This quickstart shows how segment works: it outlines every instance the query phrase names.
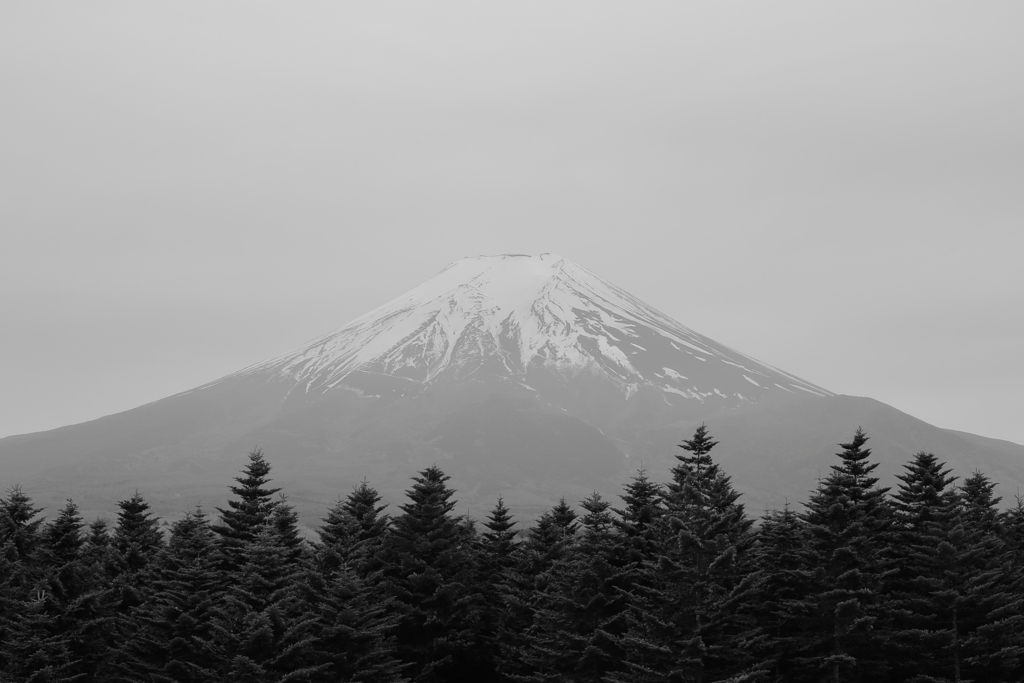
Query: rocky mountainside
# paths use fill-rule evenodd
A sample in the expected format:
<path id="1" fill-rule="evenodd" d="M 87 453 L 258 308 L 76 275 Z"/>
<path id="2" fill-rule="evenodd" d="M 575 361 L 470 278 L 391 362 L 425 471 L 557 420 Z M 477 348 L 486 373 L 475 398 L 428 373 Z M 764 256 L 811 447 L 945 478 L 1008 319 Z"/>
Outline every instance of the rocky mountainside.
<path id="1" fill-rule="evenodd" d="M 642 464 L 654 477 L 666 477 L 677 443 L 703 421 L 722 443 L 716 451 L 753 509 L 801 500 L 830 461 L 837 442 L 848 438 L 859 425 L 866 429 L 889 477 L 916 450 L 933 450 L 964 474 L 981 467 L 1011 491 L 1024 482 L 1024 447 L 940 429 L 872 400 L 841 396 L 729 348 L 686 327 L 577 264 L 556 255 L 470 257 L 454 263 L 417 288 L 302 347 L 187 392 L 84 424 L 0 440 L 0 485 L 18 482 L 48 506 L 73 495 L 86 511 L 108 510 L 136 488 L 148 495 L 164 515 L 177 515 L 194 503 L 220 504 L 231 478 L 252 446 L 261 446 L 276 467 L 275 474 L 309 522 L 364 476 L 396 502 L 416 469 L 435 463 L 451 474 L 468 510 L 480 517 L 500 493 L 523 514 L 533 515 L 563 494 L 572 500 L 599 489 L 610 495 Z"/>

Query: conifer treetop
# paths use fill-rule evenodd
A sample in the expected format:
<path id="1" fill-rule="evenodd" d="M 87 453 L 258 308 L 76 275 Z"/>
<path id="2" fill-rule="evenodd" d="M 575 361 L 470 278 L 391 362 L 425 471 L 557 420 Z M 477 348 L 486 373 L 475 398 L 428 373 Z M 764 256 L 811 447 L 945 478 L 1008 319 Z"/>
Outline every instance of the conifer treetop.
<path id="1" fill-rule="evenodd" d="M 77 505 L 69 498 L 64 507 L 55 519 L 46 528 L 44 533 L 47 548 L 58 562 L 63 563 L 72 561 L 78 554 L 84 543 L 81 531 L 85 526 Z"/>
<path id="2" fill-rule="evenodd" d="M 114 533 L 114 544 L 121 552 L 126 552 L 129 546 L 134 545 L 144 551 L 152 549 L 161 545 L 163 540 L 159 527 L 159 518 L 154 517 L 147 511 L 151 508 L 140 492 L 136 491 L 129 499 L 117 502 L 120 509 Z"/>
<path id="3" fill-rule="evenodd" d="M 268 522 L 276 508 L 283 503 L 279 500 L 272 500 L 273 496 L 280 492 L 281 488 L 267 488 L 271 466 L 264 457 L 262 450 L 257 447 L 248 454 L 249 461 L 240 477 L 234 479 L 240 486 L 230 486 L 230 491 L 239 498 L 228 502 L 228 508 L 215 508 L 221 515 L 222 524 L 213 527 L 214 531 L 226 538 L 235 541 L 249 541 L 253 539 L 261 527 Z"/>
<path id="4" fill-rule="evenodd" d="M 490 512 L 483 526 L 489 530 L 483 534 L 485 538 L 491 535 L 499 535 L 510 531 L 516 524 L 511 514 L 511 510 L 504 504 L 503 498 L 500 495 L 497 502 Z"/>
<path id="5" fill-rule="evenodd" d="M 34 506 L 30 497 L 24 493 L 20 485 L 14 485 L 8 491 L 7 497 L 0 501 L 0 544 L 11 542 L 20 558 L 25 558 L 30 555 L 39 539 L 40 527 L 43 522 L 42 518 L 37 517 L 43 509 Z"/>
<path id="6" fill-rule="evenodd" d="M 586 530 L 588 537 L 606 534 L 612 527 L 614 519 L 609 511 L 610 503 L 602 498 L 599 492 L 595 490 L 591 495 L 581 501 L 580 506 L 587 512 L 581 520 L 583 526 Z"/>
<path id="7" fill-rule="evenodd" d="M 895 495 L 893 505 L 899 516 L 907 523 L 917 526 L 941 520 L 934 519 L 936 514 L 951 515 L 954 511 L 954 490 L 951 485 L 956 481 L 956 477 L 950 475 L 952 471 L 933 454 L 922 451 L 913 456 L 912 460 L 904 465 L 905 472 L 896 476 L 901 483 Z"/>

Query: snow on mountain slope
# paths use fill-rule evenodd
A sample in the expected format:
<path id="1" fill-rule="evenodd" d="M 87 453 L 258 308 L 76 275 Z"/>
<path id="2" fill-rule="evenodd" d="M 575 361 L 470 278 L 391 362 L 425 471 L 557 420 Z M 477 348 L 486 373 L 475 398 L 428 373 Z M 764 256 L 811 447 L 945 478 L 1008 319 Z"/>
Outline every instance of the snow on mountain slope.
<path id="1" fill-rule="evenodd" d="M 288 379 L 300 391 L 313 395 L 344 386 L 354 372 L 402 378 L 418 385 L 494 375 L 531 389 L 530 380 L 541 372 L 568 380 L 583 373 L 596 376 L 615 386 L 627 400 L 641 389 L 659 391 L 667 404 L 682 401 L 752 401 L 769 393 L 792 392 L 828 396 L 828 391 L 737 352 L 691 330 L 574 262 L 551 253 L 533 256 L 512 254 L 466 258 L 455 262 L 418 287 L 297 350 L 247 368 L 229 377 L 263 374 Z"/>

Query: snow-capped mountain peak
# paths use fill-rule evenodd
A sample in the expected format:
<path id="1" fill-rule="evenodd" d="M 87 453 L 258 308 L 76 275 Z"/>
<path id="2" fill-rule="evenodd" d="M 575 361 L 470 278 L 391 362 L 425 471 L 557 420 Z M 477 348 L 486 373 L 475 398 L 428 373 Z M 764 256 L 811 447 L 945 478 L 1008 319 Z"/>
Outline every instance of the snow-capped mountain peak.
<path id="1" fill-rule="evenodd" d="M 590 271 L 559 255 L 547 253 L 535 257 L 517 254 L 470 257 L 452 263 L 426 282 L 380 307 L 290 353 L 250 367 L 236 374 L 269 374 L 293 381 L 305 393 L 320 393 L 351 385 L 353 376 L 377 375 L 407 380 L 413 386 L 426 386 L 438 381 L 489 378 L 516 382 L 527 388 L 538 374 L 567 380 L 584 373 L 606 380 L 627 400 L 639 391 L 658 391 L 664 401 L 750 401 L 771 392 L 806 392 L 822 396 L 832 393 L 730 349 L 682 325 Z"/>

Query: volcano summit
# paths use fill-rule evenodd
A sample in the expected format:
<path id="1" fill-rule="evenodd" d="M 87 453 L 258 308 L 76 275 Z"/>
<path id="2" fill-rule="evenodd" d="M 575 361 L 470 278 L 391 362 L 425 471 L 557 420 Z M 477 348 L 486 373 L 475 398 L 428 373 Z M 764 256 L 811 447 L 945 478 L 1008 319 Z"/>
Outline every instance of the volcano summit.
<path id="1" fill-rule="evenodd" d="M 777 392 L 804 392 L 819 397 L 832 393 L 734 351 L 682 325 L 577 264 L 551 253 L 534 257 L 523 255 L 480 256 L 457 261 L 417 288 L 295 351 L 253 366 L 220 381 L 259 375 L 294 383 L 293 391 L 315 395 L 339 388 L 358 390 L 382 377 L 405 380 L 404 384 L 385 383 L 404 392 L 416 392 L 430 386 L 470 381 L 509 381 L 531 391 L 554 382 L 569 388 L 574 379 L 584 375 L 609 384 L 627 401 L 640 391 L 657 392 L 670 406 L 688 402 L 729 407 Z"/>
<path id="2" fill-rule="evenodd" d="M 674 445 L 704 421 L 722 444 L 716 452 L 754 509 L 801 498 L 830 461 L 835 444 L 863 425 L 890 476 L 916 450 L 932 450 L 964 474 L 979 466 L 1007 486 L 1020 485 L 1024 447 L 933 427 L 873 400 L 841 396 L 729 348 L 682 325 L 581 266 L 554 254 L 483 256 L 458 260 L 413 290 L 302 347 L 187 392 L 88 423 L 0 440 L 3 486 L 19 482 L 43 504 L 73 495 L 86 511 L 104 508 L 139 487 L 163 514 L 179 513 L 195 502 L 216 503 L 249 449 L 261 445 L 275 467 L 275 476 L 304 514 L 313 515 L 365 476 L 391 500 L 398 500 L 411 475 L 434 462 L 451 475 L 463 502 L 479 515 L 499 493 L 527 515 L 563 495 L 571 500 L 598 488 L 611 496 L 641 464 L 661 480 L 673 462 Z"/>

